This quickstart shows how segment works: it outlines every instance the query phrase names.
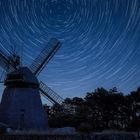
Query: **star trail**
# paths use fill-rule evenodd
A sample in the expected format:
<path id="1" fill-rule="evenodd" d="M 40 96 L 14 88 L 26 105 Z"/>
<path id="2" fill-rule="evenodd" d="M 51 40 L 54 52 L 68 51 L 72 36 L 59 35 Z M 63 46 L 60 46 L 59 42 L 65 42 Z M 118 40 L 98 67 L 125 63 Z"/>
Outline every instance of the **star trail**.
<path id="1" fill-rule="evenodd" d="M 126 94 L 140 86 L 140 0 L 0 0 L 0 48 L 5 54 L 9 55 L 12 51 L 16 51 L 21 57 L 23 65 L 30 66 L 30 65 L 39 53 L 45 46 L 50 37 L 55 37 L 60 40 L 63 44 L 61 48 L 39 76 L 39 78 L 63 97 L 84 96 L 87 92 L 92 91 L 98 87 L 103 87 L 109 89 L 116 86 L 118 89 Z M 1 76 L 3 72 L 1 68 Z"/>

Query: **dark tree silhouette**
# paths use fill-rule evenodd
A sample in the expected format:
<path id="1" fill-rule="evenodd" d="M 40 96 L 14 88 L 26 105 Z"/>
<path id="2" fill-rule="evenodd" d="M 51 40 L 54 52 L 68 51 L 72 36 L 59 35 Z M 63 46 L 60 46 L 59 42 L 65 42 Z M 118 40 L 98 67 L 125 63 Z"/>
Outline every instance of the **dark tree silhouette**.
<path id="1" fill-rule="evenodd" d="M 113 89 L 107 90 L 103 88 L 98 88 L 93 92 L 87 93 L 85 97 L 86 98 L 73 97 L 75 98 L 66 98 L 61 106 L 53 105 L 49 110 L 49 123 L 51 127 L 58 127 L 71 126 L 76 128 L 77 130 L 85 132 L 94 131 L 102 131 L 108 129 L 113 129 L 122 130 L 133 131 L 137 129 L 137 120 L 140 119 L 136 115 L 137 112 L 140 112 L 140 88 L 139 88 L 135 91 L 131 92 L 130 94 L 126 95 L 118 91 L 116 87 L 114 87 Z"/>

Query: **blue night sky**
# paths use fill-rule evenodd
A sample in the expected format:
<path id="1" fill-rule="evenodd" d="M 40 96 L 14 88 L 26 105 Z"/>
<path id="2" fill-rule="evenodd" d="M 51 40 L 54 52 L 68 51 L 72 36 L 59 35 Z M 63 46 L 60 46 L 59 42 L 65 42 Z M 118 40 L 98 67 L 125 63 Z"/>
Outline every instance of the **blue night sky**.
<path id="1" fill-rule="evenodd" d="M 50 37 L 57 37 L 63 44 L 61 48 L 42 72 L 39 76 L 39 79 L 43 81 L 60 95 L 64 98 L 77 96 L 84 97 L 87 91 L 92 91 L 98 87 L 103 87 L 109 89 L 115 86 L 121 91 L 126 94 L 140 86 L 140 0 L 0 0 L 0 49 L 7 55 L 13 51 L 13 49 L 21 55 L 22 63 L 23 65 L 30 66 L 30 65 L 46 44 Z M 2 93 L 3 86 L 1 86 L 1 91 Z M 1 76 L 3 72 L 1 69 Z"/>

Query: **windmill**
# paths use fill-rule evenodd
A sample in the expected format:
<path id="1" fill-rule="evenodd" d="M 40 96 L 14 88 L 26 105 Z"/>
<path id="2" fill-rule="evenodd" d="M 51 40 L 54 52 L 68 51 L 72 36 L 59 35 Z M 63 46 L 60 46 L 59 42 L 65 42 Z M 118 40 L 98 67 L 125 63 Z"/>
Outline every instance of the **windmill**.
<path id="1" fill-rule="evenodd" d="M 42 81 L 38 81 L 37 77 L 46 65 L 55 54 L 61 46 L 61 43 L 56 39 L 52 38 L 48 43 L 47 45 L 41 52 L 33 62 L 29 68 L 20 65 L 20 57 L 15 54 L 11 57 L 6 56 L 3 52 L 0 52 L 0 65 L 6 72 L 6 77 L 4 81 L 4 85 L 6 86 L 3 93 L 1 102 L 0 107 L 0 122 L 4 123 L 8 125 L 14 129 L 26 129 L 26 130 L 30 129 L 34 130 L 35 129 L 46 129 L 48 126 L 47 119 L 47 115 L 44 111 L 42 105 L 40 95 L 40 93 L 46 98 L 53 103 L 58 104 L 59 104 L 64 100 L 56 93 L 44 83 Z"/>

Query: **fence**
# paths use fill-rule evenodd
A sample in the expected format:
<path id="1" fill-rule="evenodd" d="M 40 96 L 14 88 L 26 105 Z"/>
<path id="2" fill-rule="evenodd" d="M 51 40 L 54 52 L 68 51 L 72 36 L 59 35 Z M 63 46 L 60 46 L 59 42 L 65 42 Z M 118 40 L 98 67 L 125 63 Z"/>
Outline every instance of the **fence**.
<path id="1" fill-rule="evenodd" d="M 132 134 L 94 134 L 92 135 L 6 135 L 0 136 L 0 140 L 136 140 L 136 137 Z"/>

